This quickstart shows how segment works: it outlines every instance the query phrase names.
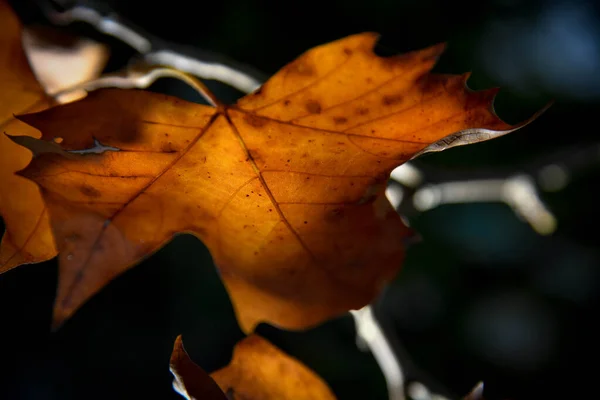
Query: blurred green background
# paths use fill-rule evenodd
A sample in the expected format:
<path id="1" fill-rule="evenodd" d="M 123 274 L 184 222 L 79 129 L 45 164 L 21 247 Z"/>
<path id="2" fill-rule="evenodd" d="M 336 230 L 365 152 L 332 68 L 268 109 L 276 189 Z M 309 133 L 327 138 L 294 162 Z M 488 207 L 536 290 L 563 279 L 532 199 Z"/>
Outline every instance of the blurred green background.
<path id="1" fill-rule="evenodd" d="M 507 206 L 501 203 L 446 205 L 408 218 L 423 240 L 410 248 L 403 271 L 376 304 L 377 311 L 406 362 L 408 376 L 454 396 L 465 394 L 479 380 L 485 381 L 487 399 L 577 398 L 592 395 L 597 389 L 595 378 L 600 332 L 597 326 L 600 269 L 599 200 L 600 152 L 578 160 L 582 167 L 570 174 L 565 189 L 541 196 L 558 220 L 558 229 L 548 237 L 537 234 Z M 475 89 L 502 86 L 495 105 L 499 115 L 509 122 L 521 121 L 552 99 L 554 105 L 531 126 L 497 140 L 424 157 L 418 165 L 442 171 L 445 177 L 478 171 L 485 177 L 531 170 L 537 161 L 559 152 L 564 156 L 599 144 L 597 121 L 600 99 L 600 12 L 592 2 L 548 0 L 532 1 L 502 0 L 479 2 L 430 0 L 312 1 L 294 2 L 241 0 L 192 2 L 177 0 L 160 2 L 106 0 L 94 2 L 107 6 L 145 30 L 193 53 L 201 49 L 220 53 L 270 75 L 310 47 L 357 32 L 376 31 L 383 35 L 377 51 L 383 54 L 399 53 L 446 41 L 450 44 L 435 70 L 447 73 L 474 71 L 468 85 Z M 192 358 L 209 372 L 228 364 L 234 344 L 243 337 L 207 250 L 199 240 L 183 234 L 152 256 L 111 283 L 56 333 L 50 333 L 51 308 L 57 280 L 57 261 L 22 266 L 0 276 L 0 399 L 181 399 L 172 389 L 168 361 L 175 337 L 180 333 Z M 303 333 L 284 332 L 263 324 L 258 331 L 319 373 L 341 399 L 386 399 L 385 383 L 372 356 L 356 349 L 353 320 L 348 315 Z M 195 100 L 191 91 L 177 82 L 163 81 L 152 88 Z M 42 20 L 34 1 L 18 3 L 20 14 L 28 21 Z M 119 67 L 132 52 L 111 40 L 115 48 L 110 68 Z M 219 96 L 232 101 L 240 94 L 214 85 Z"/>

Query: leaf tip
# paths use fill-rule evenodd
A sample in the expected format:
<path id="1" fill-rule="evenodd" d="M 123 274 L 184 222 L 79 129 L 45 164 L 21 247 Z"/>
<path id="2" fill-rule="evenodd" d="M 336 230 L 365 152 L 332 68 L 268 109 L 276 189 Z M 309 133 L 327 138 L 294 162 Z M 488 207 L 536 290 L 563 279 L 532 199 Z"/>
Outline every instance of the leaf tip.
<path id="1" fill-rule="evenodd" d="M 62 327 L 66 321 L 66 317 L 65 319 L 58 319 L 55 317 L 54 316 L 51 324 L 50 329 L 52 333 L 55 333 L 62 328 Z"/>
<path id="2" fill-rule="evenodd" d="M 187 354 L 187 353 L 183 345 L 182 336 L 181 334 L 176 337 L 173 348 L 173 352 L 171 358 L 171 363 L 173 363 L 174 359 L 178 353 L 183 353 Z"/>
<path id="3" fill-rule="evenodd" d="M 447 48 L 447 43 L 445 42 L 440 42 L 430 46 L 422 51 L 423 55 L 424 55 L 423 59 L 430 59 L 436 63 L 440 56 L 444 53 Z"/>
<path id="4" fill-rule="evenodd" d="M 64 299 L 62 300 L 58 296 L 54 305 L 52 317 L 51 330 L 53 332 L 55 332 L 62 328 L 65 323 L 71 318 L 77 309 L 73 307 L 69 307 L 69 305 Z"/>

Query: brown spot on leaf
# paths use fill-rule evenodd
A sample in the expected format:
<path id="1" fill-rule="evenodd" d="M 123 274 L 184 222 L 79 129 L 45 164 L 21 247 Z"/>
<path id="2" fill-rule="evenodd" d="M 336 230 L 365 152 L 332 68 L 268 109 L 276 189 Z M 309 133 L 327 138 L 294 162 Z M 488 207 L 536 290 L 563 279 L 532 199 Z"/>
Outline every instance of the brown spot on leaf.
<path id="1" fill-rule="evenodd" d="M 168 143 L 163 144 L 161 148 L 161 151 L 165 153 L 172 153 L 176 151 L 173 147 L 172 142 L 168 142 Z"/>
<path id="2" fill-rule="evenodd" d="M 262 118 L 254 114 L 249 113 L 244 115 L 244 121 L 249 125 L 256 128 L 261 128 L 265 126 L 268 122 L 268 120 L 264 118 Z"/>
<path id="3" fill-rule="evenodd" d="M 312 65 L 305 59 L 301 58 L 289 64 L 286 68 L 287 72 L 304 76 L 308 77 L 314 75 L 316 71 Z"/>
<path id="4" fill-rule="evenodd" d="M 312 100 L 311 100 L 307 102 L 305 106 L 307 111 L 313 114 L 318 114 L 321 112 L 322 108 L 319 102 Z"/>
<path id="5" fill-rule="evenodd" d="M 90 185 L 84 184 L 83 185 L 79 187 L 80 192 L 85 195 L 89 197 L 97 198 L 101 196 L 101 192 Z"/>
<path id="6" fill-rule="evenodd" d="M 357 108 L 355 112 L 356 112 L 357 115 L 359 115 L 363 116 L 368 114 L 370 109 L 362 107 L 361 108 Z"/>
<path id="7" fill-rule="evenodd" d="M 347 118 L 343 117 L 334 117 L 333 120 L 335 124 L 343 124 L 347 122 L 348 121 Z"/>
<path id="8" fill-rule="evenodd" d="M 353 53 L 353 51 L 352 50 L 348 48 L 344 48 L 343 50 L 346 55 L 352 55 Z"/>
<path id="9" fill-rule="evenodd" d="M 402 102 L 404 98 L 401 94 L 394 94 L 392 95 L 384 95 L 382 98 L 382 103 L 387 106 L 398 104 Z"/>

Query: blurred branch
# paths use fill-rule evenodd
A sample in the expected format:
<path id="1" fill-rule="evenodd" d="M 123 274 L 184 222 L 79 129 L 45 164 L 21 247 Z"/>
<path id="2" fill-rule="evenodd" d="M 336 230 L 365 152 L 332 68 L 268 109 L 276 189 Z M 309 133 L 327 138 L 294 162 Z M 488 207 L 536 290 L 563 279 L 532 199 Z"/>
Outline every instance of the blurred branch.
<path id="1" fill-rule="evenodd" d="M 151 41 L 137 30 L 129 26 L 115 17 L 103 15 L 95 9 L 88 7 L 75 5 L 62 11 L 52 8 L 54 1 L 40 1 L 43 10 L 52 24 L 60 26 L 64 26 L 69 25 L 75 22 L 82 22 L 90 25 L 103 34 L 114 37 L 133 48 L 138 52 L 142 54 L 148 53 L 152 47 Z"/>
<path id="2" fill-rule="evenodd" d="M 406 366 L 413 370 L 411 374 L 424 378 L 426 375 L 417 370 L 404 352 L 398 350 L 395 335 L 390 334 L 394 329 L 385 329 L 385 325 L 377 318 L 372 305 L 368 305 L 359 310 L 354 310 L 350 312 L 355 321 L 357 337 L 357 347 L 362 350 L 371 352 L 378 364 L 386 381 L 389 400 L 406 400 L 407 396 L 413 400 L 448 400 L 448 398 L 440 394 L 434 393 L 425 385 L 417 380 L 407 384 L 407 375 Z M 483 389 L 483 383 L 479 383 L 465 400 L 480 400 Z"/>
<path id="3" fill-rule="evenodd" d="M 203 62 L 191 57 L 186 56 L 172 51 L 165 50 L 148 53 L 144 57 L 144 61 L 151 65 L 165 65 L 191 74 L 204 79 L 215 80 L 225 83 L 245 93 L 249 93 L 257 89 L 262 83 L 243 71 L 237 70 L 223 63 L 219 63 L 215 62 L 211 63 Z"/>
<path id="4" fill-rule="evenodd" d="M 504 203 L 511 207 L 515 214 L 527 222 L 537 232 L 544 235 L 553 233 L 557 226 L 557 220 L 540 195 L 541 192 L 555 192 L 564 189 L 573 175 L 580 171 L 600 164 L 600 143 L 580 149 L 567 149 L 534 161 L 520 168 L 521 172 L 495 170 L 491 171 L 440 171 L 416 162 L 407 163 L 395 169 L 391 174 L 391 185 L 387 188 L 386 195 L 394 207 L 404 216 L 413 216 L 445 204 L 496 202 Z"/>
<path id="5" fill-rule="evenodd" d="M 171 78 L 179 80 L 185 83 L 194 89 L 197 93 L 201 95 L 208 104 L 216 107 L 216 101 L 199 80 L 194 76 L 172 68 L 131 65 L 123 71 L 112 74 L 106 74 L 96 79 L 90 80 L 74 86 L 54 94 L 53 96 L 58 103 L 64 103 L 72 101 L 78 97 L 83 97 L 87 92 L 105 88 L 112 88 L 131 89 L 135 88 L 142 89 L 147 88 L 160 78 Z"/>
<path id="6" fill-rule="evenodd" d="M 78 22 L 88 24 L 99 32 L 108 36 L 114 37 L 138 52 L 140 56 L 139 64 L 144 63 L 148 66 L 166 66 L 188 73 L 203 79 L 217 80 L 246 93 L 253 91 L 259 87 L 264 79 L 262 75 L 250 67 L 234 61 L 226 57 L 195 49 L 192 52 L 197 56 L 190 56 L 181 51 L 176 52 L 171 50 L 174 46 L 141 30 L 113 13 L 103 13 L 87 5 L 78 5 L 76 1 L 70 8 L 56 7 L 56 2 L 51 0 L 37 0 L 40 7 L 50 22 L 55 25 L 63 26 Z"/>
<path id="7" fill-rule="evenodd" d="M 518 175 L 504 179 L 489 179 L 479 180 L 453 181 L 434 184 L 425 184 L 417 189 L 412 196 L 413 205 L 416 210 L 424 212 L 444 204 L 491 202 L 503 202 L 510 206 L 516 214 L 527 221 L 535 231 L 541 234 L 551 234 L 555 229 L 557 224 L 554 216 L 547 208 L 539 196 L 536 188 L 531 178 L 526 175 Z"/>
<path id="8" fill-rule="evenodd" d="M 355 321 L 357 334 L 357 344 L 359 348 L 369 349 L 376 360 L 386 380 L 389 400 L 405 400 L 404 385 L 404 376 L 401 365 L 383 331 L 374 316 L 370 305 L 355 311 L 350 311 Z"/>

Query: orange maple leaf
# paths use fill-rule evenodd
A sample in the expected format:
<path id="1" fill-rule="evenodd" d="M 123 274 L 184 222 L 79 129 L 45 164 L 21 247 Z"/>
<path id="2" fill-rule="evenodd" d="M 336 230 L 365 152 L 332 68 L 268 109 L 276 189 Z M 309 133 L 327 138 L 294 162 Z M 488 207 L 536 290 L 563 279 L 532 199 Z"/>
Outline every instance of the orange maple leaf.
<path id="1" fill-rule="evenodd" d="M 181 335 L 176 340 L 171 358 L 171 370 L 176 378 L 178 390 L 193 399 L 213 399 L 217 400 L 224 399 L 223 392 L 227 394 L 227 398 L 232 399 L 293 400 L 335 400 L 335 396 L 325 382 L 314 372 L 297 360 L 286 354 L 258 335 L 250 335 L 235 345 L 232 359 L 229 365 L 208 375 L 190 359 L 183 346 Z"/>
<path id="2" fill-rule="evenodd" d="M 372 50 L 378 35 L 364 32 L 310 50 L 274 75 L 262 88 L 231 106 L 208 107 L 144 91 L 105 90 L 93 93 L 84 100 L 19 118 L 42 131 L 45 143 L 60 139 L 60 150 L 37 156 L 22 174 L 40 184 L 49 212 L 60 256 L 60 280 L 53 318 L 58 325 L 104 285 L 182 231 L 197 235 L 210 250 L 231 297 L 240 324 L 247 333 L 261 320 L 286 328 L 304 328 L 368 303 L 398 271 L 404 256 L 403 241 L 410 233 L 383 195 L 390 171 L 417 154 L 502 135 L 515 129 L 498 118 L 491 108 L 496 89 L 477 92 L 466 89 L 467 76 L 435 75 L 429 72 L 443 49 L 442 45 L 390 58 L 377 57 Z"/>
<path id="3" fill-rule="evenodd" d="M 40 132 L 13 118 L 14 114 L 37 111 L 49 107 L 51 102 L 37 81 L 29 66 L 21 45 L 21 25 L 12 10 L 4 0 L 0 0 L 0 20 L 2 24 L 0 30 L 0 85 L 2 92 L 0 99 L 0 213 L 7 228 L 0 245 L 0 274 L 21 264 L 45 261 L 55 256 L 56 252 L 49 224 L 48 215 L 38 188 L 33 182 L 14 174 L 28 165 L 32 153 L 11 141 L 3 132 L 9 131 L 14 135 L 40 137 Z"/>

